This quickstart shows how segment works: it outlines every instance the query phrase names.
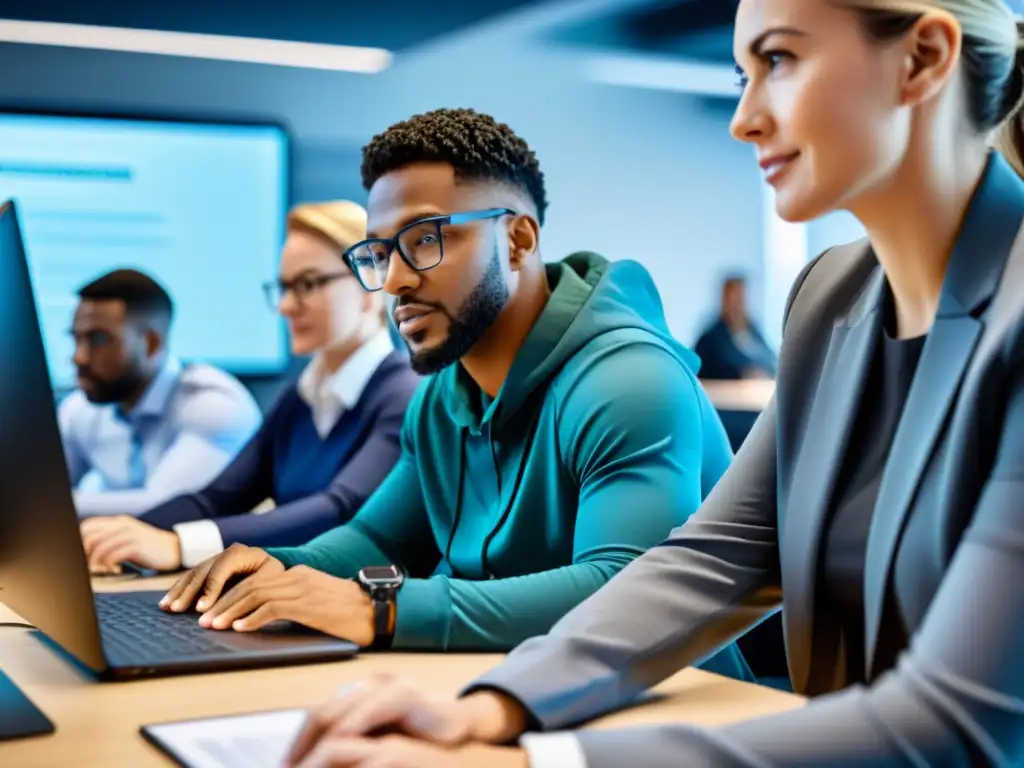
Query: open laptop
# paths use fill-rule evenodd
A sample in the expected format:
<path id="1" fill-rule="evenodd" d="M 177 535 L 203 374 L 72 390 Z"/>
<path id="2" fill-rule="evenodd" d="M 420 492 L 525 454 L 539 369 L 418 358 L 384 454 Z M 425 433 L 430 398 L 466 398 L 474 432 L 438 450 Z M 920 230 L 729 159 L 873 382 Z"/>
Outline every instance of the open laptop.
<path id="1" fill-rule="evenodd" d="M 0 203 L 0 600 L 101 679 L 128 679 L 137 677 L 336 660 L 354 655 L 359 647 L 295 625 L 248 634 L 199 628 L 196 614 L 167 614 L 157 607 L 163 591 L 94 594 L 67 472 L 36 303 L 14 202 Z"/>

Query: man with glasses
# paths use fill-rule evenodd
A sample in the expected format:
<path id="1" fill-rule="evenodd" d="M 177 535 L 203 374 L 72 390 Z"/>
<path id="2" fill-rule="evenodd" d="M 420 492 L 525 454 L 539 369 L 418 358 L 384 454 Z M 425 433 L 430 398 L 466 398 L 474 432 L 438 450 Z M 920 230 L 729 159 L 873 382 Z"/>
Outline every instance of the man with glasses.
<path id="1" fill-rule="evenodd" d="M 438 110 L 392 126 L 365 147 L 361 176 L 368 191 L 368 238 L 345 251 L 345 259 L 368 292 L 384 291 L 394 297 L 393 315 L 410 352 L 414 369 L 429 376 L 410 406 L 404 426 L 402 456 L 394 470 L 351 522 L 297 548 L 263 550 L 238 547 L 184 575 L 164 599 L 164 608 L 182 612 L 196 603 L 203 626 L 250 631 L 277 619 L 290 619 L 373 648 L 503 651 L 543 632 L 696 510 L 731 460 L 726 435 L 694 378 L 698 360 L 669 336 L 657 291 L 646 271 L 633 262 L 612 264 L 594 253 L 579 253 L 546 265 L 540 255 L 540 231 L 547 203 L 543 177 L 532 149 L 507 126 L 470 110 Z M 748 673 L 734 646 L 708 661 L 706 667 L 740 678 Z M 227 590 L 228 578 L 251 574 Z"/>
<path id="2" fill-rule="evenodd" d="M 137 515 L 172 496 L 202 487 L 234 457 L 261 423 L 261 414 L 252 396 L 233 376 L 207 365 L 183 365 L 166 347 L 174 307 L 166 290 L 146 274 L 124 268 L 107 274 L 81 288 L 72 327 L 78 387 L 59 406 L 59 420 L 78 513 L 83 516 L 106 515 Z"/>

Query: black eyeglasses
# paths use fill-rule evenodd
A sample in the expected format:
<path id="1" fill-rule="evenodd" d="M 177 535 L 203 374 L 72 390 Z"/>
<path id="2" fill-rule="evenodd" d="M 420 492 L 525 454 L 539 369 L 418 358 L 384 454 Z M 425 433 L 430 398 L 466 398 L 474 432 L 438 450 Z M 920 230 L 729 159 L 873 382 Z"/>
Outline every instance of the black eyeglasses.
<path id="1" fill-rule="evenodd" d="M 423 218 L 410 223 L 397 232 L 393 238 L 373 238 L 357 243 L 344 252 L 343 258 L 364 289 L 369 292 L 382 290 L 386 278 L 392 252 L 397 250 L 403 261 L 414 271 L 423 272 L 435 268 L 442 262 L 444 255 L 444 238 L 443 227 L 462 224 L 509 215 L 515 215 L 515 211 L 505 208 L 494 208 Z"/>
<path id="2" fill-rule="evenodd" d="M 285 295 L 290 292 L 299 303 L 303 302 L 308 296 L 327 285 L 335 281 L 350 276 L 346 271 L 337 273 L 321 274 L 314 273 L 301 275 L 289 281 L 280 280 L 268 281 L 262 287 L 267 301 L 271 309 L 277 310 Z"/>

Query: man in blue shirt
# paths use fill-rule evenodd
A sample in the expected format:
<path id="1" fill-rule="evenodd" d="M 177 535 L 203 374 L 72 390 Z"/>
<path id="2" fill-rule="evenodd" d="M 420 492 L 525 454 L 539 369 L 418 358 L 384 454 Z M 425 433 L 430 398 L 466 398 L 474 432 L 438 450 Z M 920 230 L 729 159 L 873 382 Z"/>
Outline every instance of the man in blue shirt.
<path id="1" fill-rule="evenodd" d="M 174 307 L 168 293 L 148 275 L 124 268 L 110 273 L 81 288 L 71 331 L 75 342 L 74 360 L 79 388 L 61 403 L 58 415 L 78 512 L 83 516 L 107 514 L 138 514 L 175 495 L 203 487 L 223 469 L 258 427 L 262 416 L 253 398 L 235 378 L 207 365 L 184 365 L 166 349 Z"/>

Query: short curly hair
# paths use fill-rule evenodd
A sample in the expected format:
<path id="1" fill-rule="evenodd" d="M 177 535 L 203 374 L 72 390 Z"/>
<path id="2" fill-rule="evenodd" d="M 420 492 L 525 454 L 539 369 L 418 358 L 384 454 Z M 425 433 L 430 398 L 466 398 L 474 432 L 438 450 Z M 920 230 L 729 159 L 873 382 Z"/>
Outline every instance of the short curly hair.
<path id="1" fill-rule="evenodd" d="M 456 178 L 503 183 L 524 192 L 534 204 L 539 223 L 543 224 L 547 202 L 543 175 L 534 151 L 507 125 L 472 109 L 439 109 L 412 117 L 393 125 L 371 139 L 363 149 L 361 172 L 363 185 L 367 191 L 384 175 L 414 163 L 425 162 L 443 162 L 454 166 Z"/>

